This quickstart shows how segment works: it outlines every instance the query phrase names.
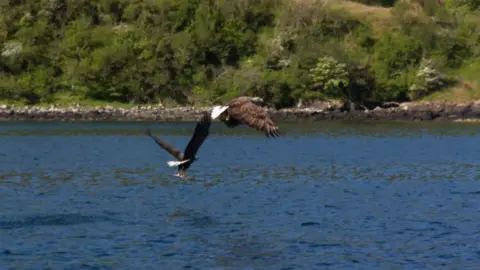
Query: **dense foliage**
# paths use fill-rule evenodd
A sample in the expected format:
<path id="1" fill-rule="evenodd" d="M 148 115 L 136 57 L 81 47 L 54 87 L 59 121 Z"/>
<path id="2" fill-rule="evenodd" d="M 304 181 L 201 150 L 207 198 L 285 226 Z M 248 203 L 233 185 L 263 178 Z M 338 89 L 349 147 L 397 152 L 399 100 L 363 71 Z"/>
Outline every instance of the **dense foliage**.
<path id="1" fill-rule="evenodd" d="M 264 0 L 10 0 L 8 5 L 0 6 L 0 99 L 30 103 L 51 103 L 60 99 L 77 100 L 85 99 L 131 103 L 147 103 L 169 100 L 181 104 L 219 101 L 242 95 L 260 96 L 277 107 L 290 106 L 300 99 L 338 98 L 362 102 L 368 100 L 382 101 L 418 98 L 449 85 L 454 79 L 444 74 L 478 60 L 480 52 L 480 19 L 478 1 L 458 0 L 440 1 L 436 0 L 358 1 L 364 4 L 381 5 L 395 27 L 381 31 L 370 21 L 344 8 L 334 8 L 322 1 Z"/>

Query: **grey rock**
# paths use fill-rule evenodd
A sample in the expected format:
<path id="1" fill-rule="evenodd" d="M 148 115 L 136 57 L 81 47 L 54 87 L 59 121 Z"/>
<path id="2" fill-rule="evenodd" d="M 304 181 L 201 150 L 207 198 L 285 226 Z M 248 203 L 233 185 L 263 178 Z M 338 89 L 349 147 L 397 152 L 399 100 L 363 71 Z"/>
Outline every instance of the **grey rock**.
<path id="1" fill-rule="evenodd" d="M 337 104 L 324 104 L 320 106 L 301 108 L 286 108 L 278 110 L 271 108 L 266 109 L 275 121 L 285 121 L 308 120 L 314 121 L 329 120 L 417 120 L 421 121 L 432 120 L 449 120 L 462 121 L 468 119 L 480 119 L 480 101 L 473 102 L 456 104 L 452 103 L 437 103 L 425 102 L 419 103 L 409 102 L 387 106 L 378 106 L 371 110 L 351 110 L 343 111 L 338 109 Z M 108 107 L 84 108 L 80 106 L 74 106 L 70 108 L 60 108 L 53 106 L 46 108 L 42 108 L 34 106 L 18 107 L 7 105 L 0 105 L 0 121 L 18 121 L 27 120 L 50 121 L 165 121 L 197 121 L 204 111 L 210 111 L 211 107 L 198 108 L 190 107 L 166 108 L 159 106 L 137 106 L 130 109 Z"/>

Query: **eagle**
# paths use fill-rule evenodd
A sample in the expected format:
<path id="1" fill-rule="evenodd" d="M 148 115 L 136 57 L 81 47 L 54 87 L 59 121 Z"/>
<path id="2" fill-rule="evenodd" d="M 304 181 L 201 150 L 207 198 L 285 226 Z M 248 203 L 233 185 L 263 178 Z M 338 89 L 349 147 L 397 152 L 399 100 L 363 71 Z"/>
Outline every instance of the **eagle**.
<path id="1" fill-rule="evenodd" d="M 243 124 L 260 131 L 264 132 L 267 137 L 277 137 L 281 135 L 278 125 L 270 118 L 266 110 L 255 103 L 260 102 L 261 98 L 254 98 L 243 96 L 231 100 L 224 106 L 213 106 L 211 113 L 211 118 L 214 119 L 218 118 L 221 121 L 228 127 L 232 128 L 237 126 Z"/>
<path id="2" fill-rule="evenodd" d="M 177 159 L 176 161 L 168 161 L 167 163 L 169 167 L 177 166 L 179 172 L 174 176 L 178 176 L 184 179 L 185 173 L 188 169 L 198 158 L 196 154 L 203 143 L 206 139 L 208 137 L 211 123 L 211 116 L 208 112 L 204 112 L 202 117 L 197 123 L 193 134 L 188 144 L 183 153 L 174 147 L 167 143 L 161 139 L 152 135 L 150 130 L 148 127 L 145 133 L 149 136 L 162 148 L 164 149 Z"/>

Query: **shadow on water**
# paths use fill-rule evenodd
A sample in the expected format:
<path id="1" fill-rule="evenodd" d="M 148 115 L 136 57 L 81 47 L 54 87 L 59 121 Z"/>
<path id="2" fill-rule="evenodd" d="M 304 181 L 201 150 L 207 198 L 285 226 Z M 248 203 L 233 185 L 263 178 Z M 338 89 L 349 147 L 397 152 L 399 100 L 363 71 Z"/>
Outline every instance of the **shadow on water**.
<path id="1" fill-rule="evenodd" d="M 8 123 L 0 125 L 0 188 L 2 211 L 0 218 L 0 264 L 9 269 L 136 269 L 310 269 L 314 268 L 369 269 L 397 267 L 431 269 L 459 267 L 467 269 L 480 263 L 478 246 L 480 209 L 478 181 L 480 177 L 480 125 L 457 123 L 308 122 L 299 124 L 281 123 L 287 132 L 282 139 L 268 140 L 261 134 L 245 128 L 229 129 L 216 122 L 210 136 L 199 152 L 199 160 L 187 171 L 188 182 L 173 176 L 177 171 L 165 164 L 172 158 L 142 133 L 146 123 Z M 148 123 L 154 133 L 183 149 L 192 133 L 194 123 Z"/>
<path id="2" fill-rule="evenodd" d="M 22 220 L 13 221 L 7 220 L 0 220 L 0 229 L 16 229 L 24 227 L 37 226 L 64 226 L 81 224 L 88 223 L 94 223 L 99 222 L 112 221 L 109 217 L 105 216 L 90 216 L 78 214 L 59 214 L 55 215 L 38 216 L 28 217 Z"/>

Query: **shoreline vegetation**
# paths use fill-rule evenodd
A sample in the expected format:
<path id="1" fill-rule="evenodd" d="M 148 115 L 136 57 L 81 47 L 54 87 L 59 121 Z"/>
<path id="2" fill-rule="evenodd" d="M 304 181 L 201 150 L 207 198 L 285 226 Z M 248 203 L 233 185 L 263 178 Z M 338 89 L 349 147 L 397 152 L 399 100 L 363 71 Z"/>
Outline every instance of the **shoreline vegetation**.
<path id="1" fill-rule="evenodd" d="M 372 109 L 364 108 L 353 109 L 346 107 L 344 103 L 324 101 L 315 103 L 308 107 L 288 108 L 279 109 L 267 108 L 268 112 L 275 121 L 310 121 L 333 120 L 384 120 L 425 121 L 429 120 L 444 121 L 480 121 L 480 101 L 461 103 L 408 102 L 402 103 L 385 103 Z M 184 121 L 197 122 L 203 111 L 210 111 L 212 107 L 175 107 L 167 108 L 156 105 L 139 105 L 130 107 L 98 106 L 83 107 L 79 105 L 70 107 L 40 106 L 28 106 L 0 105 L 0 121 L 129 121 L 147 121 L 168 122 L 173 121 L 180 122 Z"/>
<path id="2" fill-rule="evenodd" d="M 100 1 L 92 0 L 7 1 L 0 8 L 0 104 L 5 104 L 0 111 L 0 118 L 4 120 L 39 119 L 137 119 L 191 119 L 196 111 L 242 96 L 260 97 L 275 117 L 286 119 L 454 119 L 478 118 L 478 102 L 480 95 L 480 2 L 471 0 L 224 0 L 172 0 L 152 1 L 118 0 Z M 85 106 L 67 106 L 79 102 Z M 57 103 L 57 108 L 43 109 Z"/>

